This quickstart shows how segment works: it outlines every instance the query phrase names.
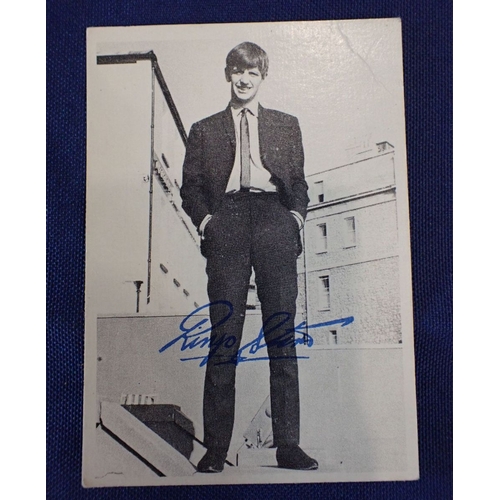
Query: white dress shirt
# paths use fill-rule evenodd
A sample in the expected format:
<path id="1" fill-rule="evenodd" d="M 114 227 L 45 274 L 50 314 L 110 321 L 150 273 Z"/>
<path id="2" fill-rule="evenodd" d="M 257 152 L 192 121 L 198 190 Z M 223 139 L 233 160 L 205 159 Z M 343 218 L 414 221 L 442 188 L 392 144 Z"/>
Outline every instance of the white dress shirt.
<path id="1" fill-rule="evenodd" d="M 270 172 L 264 168 L 261 161 L 258 128 L 258 102 L 253 101 L 247 105 L 247 113 L 250 147 L 250 191 L 261 192 L 277 192 L 276 186 L 270 182 L 271 176 Z M 237 108 L 231 106 L 231 111 L 235 128 L 236 142 L 236 151 L 234 165 L 226 187 L 226 193 L 235 192 L 240 190 L 241 167 L 241 140 L 240 136 L 242 113 L 243 107 Z"/>

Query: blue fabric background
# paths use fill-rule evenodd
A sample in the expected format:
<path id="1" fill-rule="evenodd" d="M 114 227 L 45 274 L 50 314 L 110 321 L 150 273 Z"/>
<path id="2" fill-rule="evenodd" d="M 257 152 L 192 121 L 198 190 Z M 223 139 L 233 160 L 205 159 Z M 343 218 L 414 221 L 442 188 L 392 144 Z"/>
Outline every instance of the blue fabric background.
<path id="1" fill-rule="evenodd" d="M 424 499 L 452 499 L 452 138 L 452 0 L 310 0 L 255 0 L 248 2 L 237 0 L 47 0 L 47 210 L 47 499 L 76 499 L 237 498 L 251 498 Z M 418 418 L 421 480 L 413 482 L 246 486 L 120 488 L 85 490 L 80 486 L 81 466 L 84 321 L 85 142 L 86 126 L 85 27 L 161 24 L 376 18 L 402 17 L 413 275 Z"/>

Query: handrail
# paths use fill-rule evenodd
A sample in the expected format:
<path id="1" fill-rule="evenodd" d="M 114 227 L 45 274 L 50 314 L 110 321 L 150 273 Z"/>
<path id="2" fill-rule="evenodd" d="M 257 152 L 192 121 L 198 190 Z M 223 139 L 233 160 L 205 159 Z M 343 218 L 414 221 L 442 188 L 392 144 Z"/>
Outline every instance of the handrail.
<path id="1" fill-rule="evenodd" d="M 145 53 L 134 53 L 111 55 L 97 55 L 97 65 L 106 64 L 134 64 L 138 61 L 143 60 L 150 60 L 156 77 L 161 90 L 169 108 L 181 138 L 185 147 L 187 144 L 187 135 L 178 111 L 158 63 L 157 57 L 153 50 Z"/>

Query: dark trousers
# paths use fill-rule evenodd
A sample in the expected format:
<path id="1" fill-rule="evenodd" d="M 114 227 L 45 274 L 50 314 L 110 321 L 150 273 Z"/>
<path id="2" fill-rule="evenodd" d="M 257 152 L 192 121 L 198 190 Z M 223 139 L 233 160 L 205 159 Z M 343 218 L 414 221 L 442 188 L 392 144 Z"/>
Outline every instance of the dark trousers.
<path id="1" fill-rule="evenodd" d="M 210 309 L 212 328 L 210 354 L 206 369 L 203 410 L 204 414 L 204 438 L 206 447 L 226 453 L 230 444 L 234 421 L 236 360 L 241 341 L 251 272 L 254 268 L 258 296 L 261 303 L 264 334 L 270 366 L 270 389 L 274 446 L 299 444 L 299 399 L 298 372 L 293 332 L 297 297 L 297 258 L 301 250 L 298 225 L 293 215 L 280 202 L 277 194 L 237 193 L 233 195 L 226 195 L 222 204 L 206 227 L 202 250 L 207 259 L 208 291 L 210 302 L 227 301 L 232 304 L 233 312 L 229 319 L 224 321 L 228 313 L 228 305 L 213 305 Z M 254 355 L 258 357 L 265 356 L 265 349 Z"/>

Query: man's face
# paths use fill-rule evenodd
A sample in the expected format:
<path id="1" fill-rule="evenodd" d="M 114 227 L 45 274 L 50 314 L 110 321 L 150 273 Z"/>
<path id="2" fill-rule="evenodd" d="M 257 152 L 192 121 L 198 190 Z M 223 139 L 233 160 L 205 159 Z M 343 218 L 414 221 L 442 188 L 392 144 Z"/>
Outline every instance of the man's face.
<path id="1" fill-rule="evenodd" d="M 234 68 L 230 74 L 230 79 L 232 91 L 232 94 L 240 100 L 244 102 L 250 102 L 255 96 L 263 79 L 262 74 L 257 67 L 246 69 Z"/>

